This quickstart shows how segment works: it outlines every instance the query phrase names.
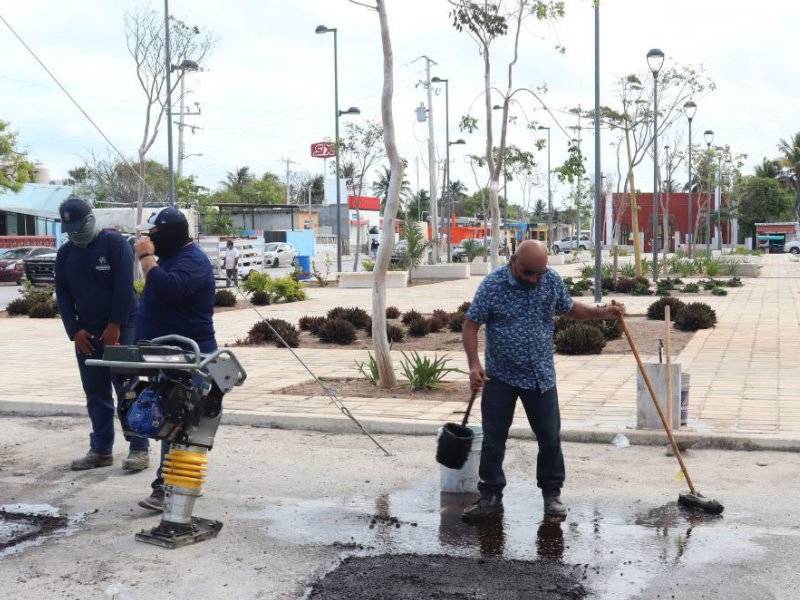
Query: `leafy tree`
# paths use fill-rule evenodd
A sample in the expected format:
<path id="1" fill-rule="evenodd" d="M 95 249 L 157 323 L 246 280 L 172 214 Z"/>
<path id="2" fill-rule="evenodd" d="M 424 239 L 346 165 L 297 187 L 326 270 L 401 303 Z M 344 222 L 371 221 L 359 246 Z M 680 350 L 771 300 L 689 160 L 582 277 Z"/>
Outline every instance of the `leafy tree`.
<path id="1" fill-rule="evenodd" d="M 324 200 L 324 176 L 321 174 L 312 174 L 305 172 L 298 172 L 296 177 L 296 181 L 293 185 L 292 190 L 294 201 L 297 204 L 303 205 L 308 203 L 309 189 L 311 193 L 311 204 L 322 204 Z"/>
<path id="2" fill-rule="evenodd" d="M 388 194 L 391 176 L 391 171 L 388 166 L 384 166 L 378 174 L 377 178 L 372 185 L 372 192 L 382 200 L 382 210 Z M 404 177 L 400 184 L 399 195 L 402 207 L 403 202 L 408 201 L 413 195 L 411 191 L 410 182 Z M 407 168 L 407 161 L 403 158 L 402 162 L 404 173 Z"/>
<path id="3" fill-rule="evenodd" d="M 26 159 L 26 154 L 17 148 L 17 133 L 8 130 L 9 123 L 0 120 L 0 189 L 9 189 L 16 192 L 25 184 L 32 180 L 35 168 L 33 164 Z"/>
<path id="4" fill-rule="evenodd" d="M 780 166 L 779 161 L 768 159 L 764 157 L 761 164 L 756 166 L 754 171 L 755 177 L 768 178 L 777 178 L 780 173 Z"/>
<path id="5" fill-rule="evenodd" d="M 792 220 L 800 220 L 800 131 L 788 140 L 782 139 L 779 144 L 779 149 L 783 155 L 779 161 L 784 170 L 779 176 L 795 194 L 795 211 L 796 217 Z"/>
<path id="6" fill-rule="evenodd" d="M 128 50 L 135 63 L 136 74 L 145 99 L 144 123 L 142 136 L 138 150 L 138 171 L 139 175 L 137 205 L 137 222 L 141 221 L 142 209 L 146 194 L 147 154 L 157 138 L 165 115 L 167 98 L 164 23 L 161 12 L 147 9 L 125 14 L 125 30 Z M 207 58 L 217 42 L 211 33 L 170 16 L 170 57 L 173 64 L 180 64 L 185 60 L 200 64 Z M 177 88 L 186 70 L 175 70 L 171 82 L 171 93 Z"/>
<path id="7" fill-rule="evenodd" d="M 541 219 L 543 215 L 547 212 L 545 204 L 543 199 L 539 198 L 536 202 L 533 212 L 533 214 L 537 219 Z"/>
<path id="8" fill-rule="evenodd" d="M 423 215 L 430 212 L 430 197 L 427 190 L 421 188 L 417 193 L 413 194 L 408 203 L 406 213 L 406 220 L 414 222 L 421 221 L 423 220 Z"/>
<path id="9" fill-rule="evenodd" d="M 794 220 L 794 200 L 791 193 L 775 179 L 753 176 L 743 178 L 736 189 L 736 193 L 739 218 L 744 230 L 751 236 L 755 236 L 755 223 L 759 222 L 780 221 Z"/>
<path id="10" fill-rule="evenodd" d="M 483 62 L 483 73 L 486 144 L 484 159 L 489 172 L 489 206 L 491 213 L 492 242 L 491 247 L 491 265 L 496 268 L 499 260 L 500 221 L 499 190 L 499 181 L 505 166 L 510 103 L 514 95 L 521 91 L 527 91 L 536 94 L 527 88 L 514 88 L 513 78 L 514 68 L 519 58 L 519 44 L 523 23 L 532 18 L 540 22 L 556 20 L 564 16 L 564 1 L 537 0 L 499 0 L 495 2 L 475 2 L 468 0 L 450 0 L 452 23 L 456 30 L 467 33 L 476 43 Z M 506 65 L 507 75 L 504 90 L 494 87 L 492 77 L 492 53 L 495 41 L 510 33 L 512 37 L 512 56 Z M 492 94 L 499 92 L 502 100 L 502 111 L 500 121 L 500 139 L 495 152 Z M 479 125 L 477 118 L 467 115 L 461 119 L 461 130 L 469 132 L 475 131 Z"/>
<path id="11" fill-rule="evenodd" d="M 211 195 L 210 202 L 215 204 L 224 203 L 271 204 L 280 204 L 285 202 L 286 192 L 285 184 L 281 180 L 277 174 L 267 172 L 259 179 L 250 172 L 249 167 L 244 166 L 227 173 L 225 180 L 220 182 L 223 188 Z"/>

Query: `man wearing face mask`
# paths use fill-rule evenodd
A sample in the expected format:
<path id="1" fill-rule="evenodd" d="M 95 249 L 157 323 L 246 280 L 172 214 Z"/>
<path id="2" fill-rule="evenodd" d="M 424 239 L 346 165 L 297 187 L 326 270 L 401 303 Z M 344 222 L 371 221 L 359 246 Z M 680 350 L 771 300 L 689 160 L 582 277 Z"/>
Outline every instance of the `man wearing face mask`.
<path id="1" fill-rule="evenodd" d="M 145 283 L 136 320 L 136 340 L 149 339 L 171 334 L 177 334 L 194 340 L 204 354 L 217 349 L 213 323 L 214 302 L 216 289 L 212 265 L 206 255 L 190 238 L 186 217 L 175 207 L 167 207 L 155 213 L 139 228 L 147 234 L 135 243 L 134 252 L 141 266 L 145 279 Z M 160 466 L 156 478 L 152 485 L 152 494 L 138 504 L 151 510 L 163 510 L 164 492 Z M 169 445 L 162 441 L 162 461 Z"/>
<path id="2" fill-rule="evenodd" d="M 502 495 L 506 482 L 502 467 L 509 429 L 513 420 L 516 401 L 520 399 L 539 446 L 537 462 L 537 485 L 542 490 L 545 516 L 564 518 L 566 511 L 559 495 L 566 475 L 560 440 L 560 417 L 553 354 L 554 316 L 560 313 L 574 319 L 617 319 L 624 314 L 624 307 L 617 305 L 606 307 L 590 306 L 573 301 L 558 273 L 547 267 L 547 248 L 541 241 L 526 240 L 519 245 L 508 266 L 495 269 L 481 283 L 465 316 L 462 338 L 470 370 L 470 383 L 473 391 L 483 390 L 481 402 L 483 441 L 479 472 L 479 500 L 463 512 L 464 521 L 475 521 L 499 515 L 503 512 Z M 486 370 L 482 367 L 478 353 L 478 330 L 482 324 L 486 324 Z"/>
<path id="3" fill-rule="evenodd" d="M 59 208 L 62 231 L 68 235 L 69 241 L 61 246 L 57 254 L 55 269 L 56 297 L 61 317 L 68 337 L 74 342 L 82 385 L 87 399 L 87 409 L 92 426 L 89 453 L 71 463 L 72 470 L 83 470 L 109 466 L 113 463 L 112 453 L 115 411 L 112 395 L 112 384 L 119 398 L 122 394 L 121 385 L 107 368 L 89 367 L 85 365 L 86 358 L 101 358 L 105 345 L 133 343 L 136 302 L 133 286 L 133 256 L 130 246 L 122 236 L 115 232 L 97 230 L 94 214 L 89 204 L 80 198 L 69 198 Z M 148 439 L 134 438 L 130 442 L 129 455 L 123 463 L 123 470 L 130 472 L 140 471 L 148 467 Z"/>

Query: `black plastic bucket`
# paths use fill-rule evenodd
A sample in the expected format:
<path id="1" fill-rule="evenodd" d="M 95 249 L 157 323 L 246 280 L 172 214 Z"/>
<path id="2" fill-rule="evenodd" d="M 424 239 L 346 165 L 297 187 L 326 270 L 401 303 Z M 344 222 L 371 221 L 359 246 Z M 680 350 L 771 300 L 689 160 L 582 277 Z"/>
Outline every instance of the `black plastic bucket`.
<path id="1" fill-rule="evenodd" d="M 436 459 L 438 463 L 448 468 L 457 470 L 462 468 L 466 462 L 472 447 L 474 432 L 467 426 L 455 423 L 446 423 L 443 427 L 437 445 Z"/>

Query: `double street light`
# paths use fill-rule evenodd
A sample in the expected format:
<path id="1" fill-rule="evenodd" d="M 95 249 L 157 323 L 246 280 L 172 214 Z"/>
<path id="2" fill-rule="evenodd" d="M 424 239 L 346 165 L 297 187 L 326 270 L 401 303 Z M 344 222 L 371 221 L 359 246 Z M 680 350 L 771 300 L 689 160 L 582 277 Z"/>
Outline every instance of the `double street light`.
<path id="1" fill-rule="evenodd" d="M 709 198 L 706 213 L 706 254 L 710 259 L 711 253 L 710 247 L 711 229 L 710 221 L 711 201 L 711 197 L 710 182 L 709 180 L 708 195 Z M 710 158 L 711 145 L 714 139 L 714 131 L 709 129 L 704 132 L 704 136 L 707 146 L 707 150 Z"/>
<path id="2" fill-rule="evenodd" d="M 547 169 L 548 173 L 547 177 L 548 195 L 548 206 L 547 229 L 547 241 L 546 241 L 548 248 L 552 248 L 552 238 L 553 214 L 552 203 L 551 180 L 551 128 L 547 126 L 540 126 L 536 129 L 540 131 L 547 130 Z"/>
<path id="3" fill-rule="evenodd" d="M 320 34 L 333 33 L 334 43 L 334 102 L 335 124 L 335 141 L 334 145 L 335 153 L 335 175 L 336 197 L 336 226 L 337 248 L 337 271 L 342 273 L 342 247 L 341 224 L 341 203 L 339 142 L 340 140 L 339 131 L 339 117 L 343 115 L 355 115 L 360 114 L 360 110 L 356 107 L 351 107 L 343 111 L 339 110 L 338 95 L 338 47 L 337 28 L 330 28 L 324 25 L 318 25 L 315 30 L 315 34 Z"/>
<path id="4" fill-rule="evenodd" d="M 653 266 L 653 281 L 656 282 L 658 275 L 658 215 L 659 197 L 658 154 L 658 75 L 664 63 L 664 53 L 659 49 L 651 49 L 647 54 L 647 63 L 653 75 L 654 94 L 653 125 L 653 158 L 654 172 L 653 176 L 654 186 L 652 205 L 652 228 L 653 236 L 652 240 Z"/>
<path id="5" fill-rule="evenodd" d="M 688 257 L 692 259 L 693 253 L 693 246 L 694 242 L 693 235 L 694 230 L 693 223 L 693 212 L 692 193 L 693 189 L 692 176 L 692 122 L 697 110 L 697 106 L 695 102 L 690 100 L 683 105 L 683 110 L 688 120 L 689 133 L 688 154 L 688 180 L 689 186 L 688 195 L 688 230 L 687 235 L 688 253 Z"/>

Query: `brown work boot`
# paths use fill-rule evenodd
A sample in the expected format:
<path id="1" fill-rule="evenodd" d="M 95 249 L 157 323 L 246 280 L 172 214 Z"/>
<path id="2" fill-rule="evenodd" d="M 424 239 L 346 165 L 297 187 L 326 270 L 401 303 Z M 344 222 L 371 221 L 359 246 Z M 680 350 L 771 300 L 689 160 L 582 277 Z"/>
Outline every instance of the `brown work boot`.
<path id="1" fill-rule="evenodd" d="M 70 466 L 71 470 L 78 471 L 86 470 L 110 466 L 113 464 L 113 456 L 110 454 L 100 454 L 90 449 L 85 456 L 72 462 Z"/>
<path id="2" fill-rule="evenodd" d="M 548 495 L 544 497 L 544 514 L 549 517 L 554 517 L 565 518 L 567 515 L 567 510 L 564 504 L 562 503 L 559 495 Z"/>
<path id="3" fill-rule="evenodd" d="M 163 512 L 165 495 L 163 490 L 153 490 L 150 496 L 140 501 L 138 505 L 143 508 L 156 512 Z"/>
<path id="4" fill-rule="evenodd" d="M 491 518 L 503 514 L 504 509 L 502 501 L 502 496 L 498 495 L 493 495 L 489 496 L 482 496 L 474 503 L 463 511 L 462 516 L 462 520 L 469 522 L 476 522 Z"/>
<path id="5" fill-rule="evenodd" d="M 122 464 L 122 470 L 125 472 L 132 473 L 139 472 L 149 467 L 149 455 L 148 450 L 131 450 Z"/>

